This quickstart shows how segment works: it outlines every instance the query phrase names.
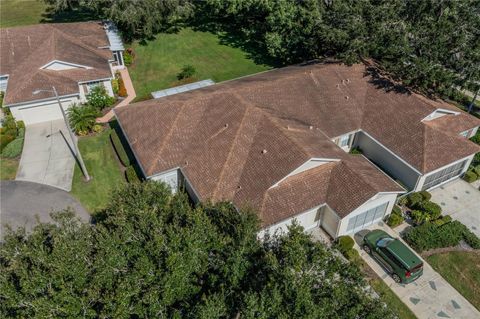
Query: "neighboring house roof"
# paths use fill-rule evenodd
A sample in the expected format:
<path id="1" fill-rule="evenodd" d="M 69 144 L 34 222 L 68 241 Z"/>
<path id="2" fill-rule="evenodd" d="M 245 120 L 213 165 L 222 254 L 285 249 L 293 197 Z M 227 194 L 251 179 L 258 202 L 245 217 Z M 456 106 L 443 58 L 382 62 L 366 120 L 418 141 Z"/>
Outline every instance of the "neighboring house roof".
<path id="1" fill-rule="evenodd" d="M 84 22 L 78 23 L 43 24 L 31 26 L 0 29 L 1 46 L 0 53 L 0 74 L 9 75 L 8 84 L 5 100 L 6 105 L 35 100 L 51 97 L 49 93 L 31 94 L 35 89 L 50 89 L 53 84 L 60 95 L 74 94 L 79 92 L 78 87 L 78 82 L 108 78 L 112 76 L 108 61 L 113 56 L 108 48 L 109 42 L 101 22 Z M 41 68 L 53 61 L 84 66 L 88 68 L 77 68 L 57 71 Z"/>
<path id="2" fill-rule="evenodd" d="M 346 153 L 333 143 L 332 139 L 344 134 L 362 129 L 421 171 L 426 172 L 478 151 L 478 147 L 455 133 L 442 132 L 442 121 L 460 116 L 468 118 L 472 127 L 478 126 L 480 122 L 463 113 L 459 115 L 448 115 L 425 123 L 420 121 L 437 108 L 453 108 L 445 103 L 431 101 L 415 94 L 401 94 L 380 89 L 373 84 L 363 65 L 346 66 L 337 64 L 321 64 L 306 66 L 295 66 L 271 71 L 160 99 L 141 102 L 115 111 L 121 125 L 146 175 L 150 176 L 175 168 L 180 168 L 194 188 L 201 200 L 229 200 L 239 206 L 246 205 L 258 209 L 264 226 L 277 222 L 323 203 L 329 204 L 342 218 L 379 192 L 398 192 L 402 190 L 398 185 L 364 158 Z M 288 174 L 312 159 L 335 159 L 330 162 L 291 176 Z"/>

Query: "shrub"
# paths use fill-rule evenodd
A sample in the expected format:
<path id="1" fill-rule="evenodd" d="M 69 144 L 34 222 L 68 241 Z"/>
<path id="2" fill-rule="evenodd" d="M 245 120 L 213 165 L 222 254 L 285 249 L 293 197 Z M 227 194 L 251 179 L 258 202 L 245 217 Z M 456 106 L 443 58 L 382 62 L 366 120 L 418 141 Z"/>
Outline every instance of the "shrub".
<path id="1" fill-rule="evenodd" d="M 415 249 L 420 252 L 431 249 L 457 246 L 463 238 L 467 243 L 473 247 L 480 247 L 480 240 L 476 235 L 469 231 L 467 227 L 458 221 L 453 221 L 448 223 L 438 226 L 433 223 L 425 223 L 422 225 L 409 230 L 405 236 L 405 240 Z"/>
<path id="2" fill-rule="evenodd" d="M 443 216 L 432 222 L 436 225 L 439 226 L 440 226 L 452 221 L 452 220 L 451 216 L 447 215 Z"/>
<path id="3" fill-rule="evenodd" d="M 23 140 L 24 142 L 23 136 L 22 138 L 18 138 L 10 142 L 2 151 L 1 155 L 4 157 L 9 158 L 13 158 L 17 157 L 21 154 L 23 146 Z"/>
<path id="4" fill-rule="evenodd" d="M 361 257 L 360 256 L 359 252 L 355 249 L 352 248 L 344 253 L 343 255 L 352 263 L 360 267 L 360 268 L 364 268 L 365 264 L 365 263 Z"/>
<path id="5" fill-rule="evenodd" d="M 139 183 L 140 181 L 135 169 L 131 164 L 130 166 L 128 166 L 125 172 L 125 175 L 127 182 L 132 183 Z"/>
<path id="6" fill-rule="evenodd" d="M 118 95 L 121 97 L 127 97 L 127 91 L 124 83 L 122 78 L 120 77 L 118 80 L 118 84 L 119 88 Z"/>
<path id="7" fill-rule="evenodd" d="M 89 105 L 82 106 L 72 105 L 68 110 L 68 119 L 73 130 L 79 135 L 85 135 L 92 131 L 92 129 L 95 124 L 96 118 L 101 114 L 96 108 Z"/>
<path id="8" fill-rule="evenodd" d="M 475 143 L 480 145 L 480 129 L 479 129 L 474 136 L 470 138 L 471 141 Z"/>
<path id="9" fill-rule="evenodd" d="M 419 210 L 414 210 L 410 212 L 410 215 L 414 223 L 418 225 L 422 224 L 430 220 L 430 216 L 427 212 Z"/>
<path id="10" fill-rule="evenodd" d="M 134 58 L 134 54 L 132 49 L 130 48 L 123 52 L 123 58 L 125 66 L 130 66 L 133 62 Z"/>
<path id="11" fill-rule="evenodd" d="M 19 128 L 18 131 L 17 138 L 24 138 L 25 134 L 25 128 Z"/>
<path id="12" fill-rule="evenodd" d="M 432 196 L 431 193 L 428 193 L 430 192 L 423 190 L 425 191 L 422 191 L 418 192 L 422 195 L 423 199 L 423 200 L 427 201 L 431 201 L 430 200 Z"/>
<path id="13" fill-rule="evenodd" d="M 478 176 L 474 171 L 470 170 L 464 174 L 463 178 L 466 182 L 471 183 L 477 180 L 478 178 Z"/>
<path id="14" fill-rule="evenodd" d="M 112 89 L 115 95 L 118 95 L 119 91 L 119 80 L 116 78 L 111 80 Z"/>
<path id="15" fill-rule="evenodd" d="M 112 105 L 115 101 L 115 98 L 109 96 L 104 86 L 102 85 L 97 85 L 88 93 L 86 97 L 87 101 L 87 104 L 99 110 L 101 110 Z"/>
<path id="16" fill-rule="evenodd" d="M 128 155 L 125 150 L 121 141 L 116 131 L 115 130 L 110 134 L 111 141 L 116 152 L 122 164 L 126 167 L 130 166 L 130 161 Z"/>
<path id="17" fill-rule="evenodd" d="M 355 155 L 363 154 L 361 149 L 359 147 L 355 147 L 351 149 L 349 153 Z"/>
<path id="18" fill-rule="evenodd" d="M 422 194 L 418 193 L 419 192 L 415 192 L 410 194 L 407 197 L 407 204 L 409 207 L 413 207 L 414 206 L 418 203 L 424 200 Z"/>
<path id="19" fill-rule="evenodd" d="M 387 223 L 390 227 L 395 227 L 403 223 L 404 219 L 404 218 L 401 214 L 393 213 L 391 214 L 390 214 L 388 218 Z"/>
<path id="20" fill-rule="evenodd" d="M 1 135 L 0 136 L 0 152 L 11 142 L 15 139 L 15 135 L 9 134 L 3 134 Z"/>
<path id="21" fill-rule="evenodd" d="M 25 125 L 23 121 L 17 121 L 16 124 L 17 128 L 20 129 L 22 128 L 25 129 Z"/>
<path id="22" fill-rule="evenodd" d="M 437 204 L 433 202 L 429 201 L 422 201 L 413 206 L 414 209 L 423 211 L 429 214 L 429 220 L 434 220 L 440 217 L 442 211 L 441 207 Z"/>
<path id="23" fill-rule="evenodd" d="M 337 240 L 336 248 L 345 255 L 348 252 L 346 251 L 352 250 L 354 245 L 354 241 L 352 237 L 348 236 L 340 236 Z"/>
<path id="24" fill-rule="evenodd" d="M 478 176 L 480 177 L 480 164 L 478 165 L 476 165 L 473 169 L 473 170 L 477 175 Z"/>
<path id="25" fill-rule="evenodd" d="M 191 65 L 185 65 L 177 75 L 177 79 L 180 80 L 186 79 L 187 78 L 191 78 L 196 72 L 195 68 Z"/>
<path id="26" fill-rule="evenodd" d="M 408 204 L 408 197 L 406 196 L 404 196 L 398 199 L 398 205 L 405 206 Z"/>
<path id="27" fill-rule="evenodd" d="M 392 213 L 396 214 L 401 216 L 402 215 L 402 211 L 400 207 L 398 205 L 394 205 L 393 210 L 392 208 Z"/>
<path id="28" fill-rule="evenodd" d="M 92 129 L 93 131 L 93 132 L 97 133 L 102 132 L 104 128 L 103 125 L 99 124 L 95 124 Z"/>

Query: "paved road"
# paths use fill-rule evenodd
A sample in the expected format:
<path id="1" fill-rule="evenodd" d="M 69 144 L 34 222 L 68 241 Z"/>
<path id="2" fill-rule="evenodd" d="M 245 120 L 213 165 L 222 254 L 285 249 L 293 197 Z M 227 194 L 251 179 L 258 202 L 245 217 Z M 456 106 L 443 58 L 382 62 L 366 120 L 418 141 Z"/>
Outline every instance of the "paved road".
<path id="1" fill-rule="evenodd" d="M 412 283 L 406 285 L 395 283 L 389 274 L 368 254 L 358 246 L 359 237 L 355 237 L 356 241 L 355 247 L 359 252 L 361 256 L 367 263 L 377 274 L 391 289 L 412 311 L 419 319 L 432 319 L 449 318 L 476 319 L 480 318 L 480 312 L 471 304 L 424 260 L 424 272 L 422 276 Z M 399 234 L 383 223 L 371 225 L 370 229 L 382 229 L 394 237 L 400 238 Z"/>
<path id="2" fill-rule="evenodd" d="M 71 190 L 75 161 L 73 154 L 70 147 L 72 144 L 65 124 L 63 120 L 57 120 L 48 122 L 30 125 L 26 127 L 25 140 L 17 174 L 16 180 L 27 181 L 53 186 L 67 191 Z"/>
<path id="3" fill-rule="evenodd" d="M 30 182 L 18 181 L 0 181 L 0 211 L 1 225 L 0 238 L 4 232 L 5 225 L 8 224 L 14 228 L 21 226 L 25 226 L 28 231 L 37 223 L 36 215 L 41 222 L 53 222 L 50 216 L 50 212 L 62 210 L 69 207 L 73 208 L 80 219 L 86 222 L 90 221 L 90 216 L 77 200 L 73 198 L 70 194 L 60 189 L 45 185 Z"/>
<path id="4" fill-rule="evenodd" d="M 458 220 L 469 228 L 473 232 L 480 237 L 480 191 L 470 184 L 461 179 L 456 180 L 434 189 L 431 192 L 432 196 L 431 200 L 442 206 L 442 213 L 450 216 L 454 219 Z"/>

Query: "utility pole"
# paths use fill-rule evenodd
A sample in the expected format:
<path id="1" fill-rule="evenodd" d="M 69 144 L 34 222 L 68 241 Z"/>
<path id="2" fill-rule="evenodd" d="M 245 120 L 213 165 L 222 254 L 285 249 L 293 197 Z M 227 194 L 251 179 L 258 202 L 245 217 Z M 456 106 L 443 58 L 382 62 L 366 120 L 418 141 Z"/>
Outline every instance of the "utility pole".
<path id="1" fill-rule="evenodd" d="M 62 105 L 56 89 L 53 85 L 51 90 L 35 90 L 32 94 L 37 94 L 41 92 L 47 92 L 54 93 L 61 111 L 65 124 L 66 124 L 69 135 L 73 144 L 74 154 L 80 165 L 81 169 L 86 181 L 90 181 L 90 177 L 83 161 L 83 159 L 77 145 L 75 136 L 71 128 L 67 117 Z"/>

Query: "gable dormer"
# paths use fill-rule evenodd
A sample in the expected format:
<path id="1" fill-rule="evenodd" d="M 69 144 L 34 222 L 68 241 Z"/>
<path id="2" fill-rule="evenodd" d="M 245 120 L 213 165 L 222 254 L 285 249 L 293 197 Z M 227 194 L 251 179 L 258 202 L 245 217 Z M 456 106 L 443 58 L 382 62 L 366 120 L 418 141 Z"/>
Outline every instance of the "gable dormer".
<path id="1" fill-rule="evenodd" d="M 312 158 L 310 159 L 287 175 L 269 188 L 273 188 L 277 186 L 283 181 L 290 177 L 306 171 L 317 167 L 321 165 L 327 164 L 333 162 L 337 162 L 341 160 L 339 159 L 338 159 L 316 158 Z"/>
<path id="2" fill-rule="evenodd" d="M 421 120 L 424 121 L 429 121 L 448 115 L 456 115 L 460 114 L 460 112 L 444 109 L 437 109 L 431 113 Z"/>
<path id="3" fill-rule="evenodd" d="M 83 65 L 76 64 L 58 60 L 54 60 L 50 62 L 41 67 L 40 69 L 58 71 L 76 69 L 91 69 L 91 67 Z"/>

